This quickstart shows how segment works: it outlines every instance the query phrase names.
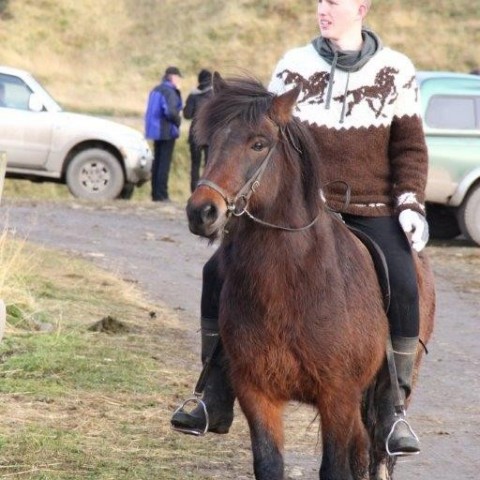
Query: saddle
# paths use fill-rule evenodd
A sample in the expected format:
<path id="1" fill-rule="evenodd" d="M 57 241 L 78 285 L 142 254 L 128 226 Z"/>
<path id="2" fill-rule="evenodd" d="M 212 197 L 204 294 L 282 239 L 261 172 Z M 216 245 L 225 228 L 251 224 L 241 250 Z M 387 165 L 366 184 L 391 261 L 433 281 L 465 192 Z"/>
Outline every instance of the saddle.
<path id="1" fill-rule="evenodd" d="M 391 293 L 390 290 L 390 284 L 388 276 L 388 268 L 383 251 L 379 246 L 372 238 L 362 231 L 354 227 L 347 225 L 348 229 L 361 241 L 370 253 L 374 265 L 381 290 L 384 307 L 386 313 L 389 310 Z"/>

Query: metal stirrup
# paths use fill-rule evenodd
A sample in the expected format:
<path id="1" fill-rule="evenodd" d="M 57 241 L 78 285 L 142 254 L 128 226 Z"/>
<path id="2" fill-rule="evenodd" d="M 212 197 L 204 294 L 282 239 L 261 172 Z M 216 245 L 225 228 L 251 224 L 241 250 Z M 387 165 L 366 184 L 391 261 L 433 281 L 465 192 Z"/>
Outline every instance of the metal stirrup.
<path id="1" fill-rule="evenodd" d="M 204 436 L 208 432 L 209 424 L 209 417 L 205 402 L 200 398 L 200 394 L 195 391 L 193 396 L 185 400 L 174 412 L 173 416 L 179 412 L 184 410 L 186 405 L 191 403 L 195 406 L 196 404 L 202 407 L 205 417 L 205 425 L 203 430 L 199 429 L 178 427 L 171 424 L 171 428 L 176 431 L 193 435 L 198 436 Z"/>
<path id="2" fill-rule="evenodd" d="M 399 456 L 405 456 L 416 455 L 420 453 L 419 451 L 413 452 L 391 452 L 389 447 L 389 443 L 394 432 L 396 427 L 401 423 L 404 423 L 407 427 L 409 431 L 418 443 L 419 440 L 417 436 L 403 414 L 403 415 L 398 418 L 393 424 L 385 442 L 386 450 L 387 454 L 392 457 Z"/>
<path id="3" fill-rule="evenodd" d="M 211 334 L 211 336 L 216 338 L 212 345 L 210 353 L 206 358 L 198 380 L 193 391 L 193 395 L 185 400 L 175 411 L 173 415 L 181 411 L 185 411 L 185 406 L 191 403 L 202 407 L 205 417 L 205 425 L 203 429 L 186 428 L 173 425 L 170 427 L 175 431 L 190 434 L 197 436 L 203 436 L 208 432 L 209 426 L 209 416 L 205 402 L 201 399 L 211 367 L 211 363 L 221 347 L 220 338 L 219 333 Z"/>

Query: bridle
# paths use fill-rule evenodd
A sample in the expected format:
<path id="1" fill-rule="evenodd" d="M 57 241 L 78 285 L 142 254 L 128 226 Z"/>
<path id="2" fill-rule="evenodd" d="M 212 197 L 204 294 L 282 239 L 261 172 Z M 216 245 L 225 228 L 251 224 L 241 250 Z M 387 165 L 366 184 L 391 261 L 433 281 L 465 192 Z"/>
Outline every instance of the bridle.
<path id="1" fill-rule="evenodd" d="M 248 211 L 248 204 L 251 197 L 258 189 L 263 175 L 278 144 L 277 140 L 272 146 L 263 161 L 254 173 L 241 188 L 233 198 L 221 187 L 214 182 L 206 179 L 202 179 L 197 183 L 197 187 L 202 186 L 208 187 L 216 192 L 222 197 L 226 204 L 227 208 L 227 217 L 232 216 L 239 217 L 245 214 L 253 221 L 263 226 L 290 232 L 298 232 L 306 230 L 312 227 L 319 219 L 320 213 L 308 224 L 299 228 L 295 228 L 273 224 L 255 217 L 252 213 Z"/>

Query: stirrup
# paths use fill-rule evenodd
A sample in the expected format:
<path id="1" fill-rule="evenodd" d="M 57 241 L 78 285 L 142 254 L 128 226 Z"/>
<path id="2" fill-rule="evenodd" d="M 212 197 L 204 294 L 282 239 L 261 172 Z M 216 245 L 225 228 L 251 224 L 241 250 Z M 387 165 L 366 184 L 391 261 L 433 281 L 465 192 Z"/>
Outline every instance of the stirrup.
<path id="1" fill-rule="evenodd" d="M 392 457 L 407 456 L 416 455 L 420 453 L 419 451 L 415 452 L 391 452 L 389 448 L 389 443 L 394 432 L 394 431 L 398 424 L 403 423 L 406 425 L 409 431 L 418 443 L 419 441 L 417 436 L 403 414 L 403 415 L 398 418 L 393 424 L 385 442 L 386 451 L 388 455 Z M 397 416 L 397 414 L 394 415 Z"/>
<path id="2" fill-rule="evenodd" d="M 177 408 L 173 414 L 173 416 L 179 412 L 185 412 L 185 407 L 191 403 L 195 406 L 197 405 L 202 407 L 205 417 L 205 426 L 203 430 L 201 429 L 178 427 L 171 425 L 172 430 L 187 434 L 190 434 L 196 436 L 204 436 L 208 432 L 209 424 L 209 417 L 206 405 L 204 401 L 195 393 L 193 397 L 188 398 Z"/>

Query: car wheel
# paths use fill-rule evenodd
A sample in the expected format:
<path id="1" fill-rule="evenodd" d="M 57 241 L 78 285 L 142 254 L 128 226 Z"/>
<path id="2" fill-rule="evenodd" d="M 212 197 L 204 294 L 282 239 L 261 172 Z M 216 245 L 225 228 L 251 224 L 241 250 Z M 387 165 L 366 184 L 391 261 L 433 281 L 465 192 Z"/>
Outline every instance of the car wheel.
<path id="1" fill-rule="evenodd" d="M 454 210 L 451 209 L 442 205 L 431 204 L 427 204 L 426 210 L 427 212 L 427 219 L 429 226 L 430 236 L 435 239 L 439 239 L 443 240 L 452 239 L 459 235 L 461 232 Z"/>
<path id="2" fill-rule="evenodd" d="M 480 185 L 477 185 L 467 196 L 458 211 L 458 220 L 462 232 L 467 238 L 480 245 Z"/>
<path id="3" fill-rule="evenodd" d="M 66 182 L 69 189 L 74 196 L 79 198 L 88 199 L 108 200 L 116 198 L 120 195 L 125 183 L 123 170 L 117 158 L 112 154 L 105 150 L 98 148 L 94 148 L 82 151 L 76 155 L 68 165 L 66 175 Z"/>

